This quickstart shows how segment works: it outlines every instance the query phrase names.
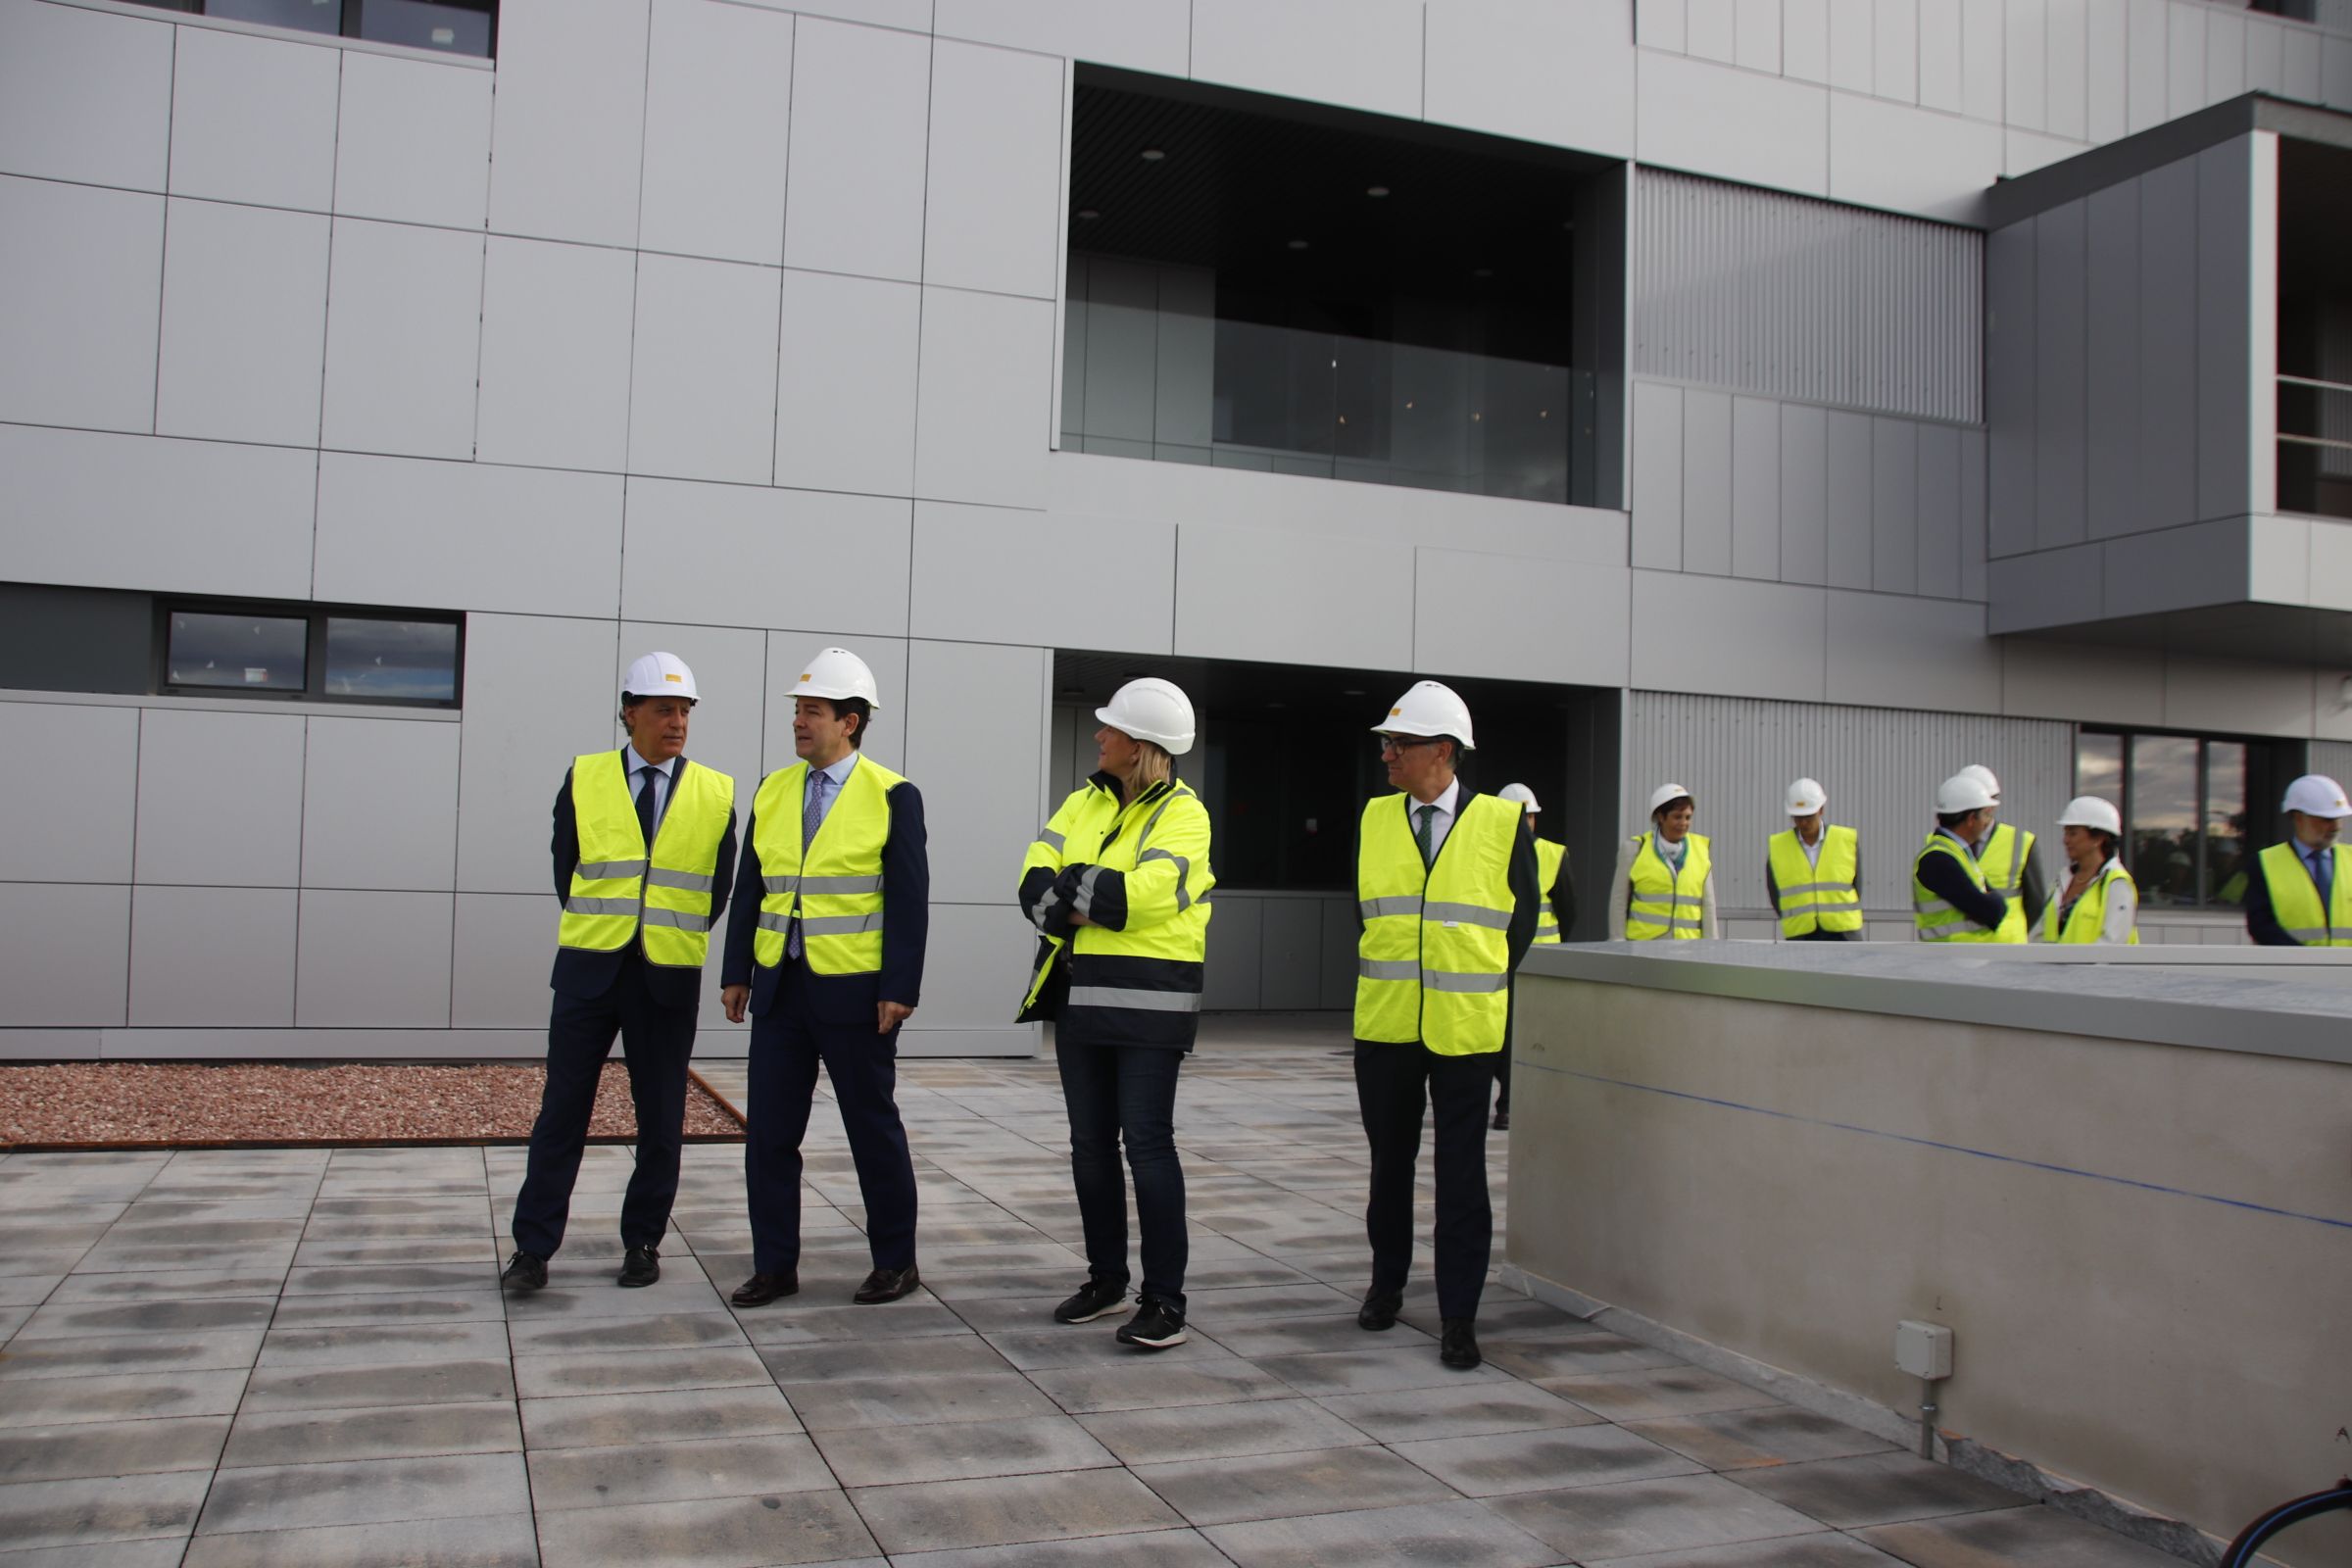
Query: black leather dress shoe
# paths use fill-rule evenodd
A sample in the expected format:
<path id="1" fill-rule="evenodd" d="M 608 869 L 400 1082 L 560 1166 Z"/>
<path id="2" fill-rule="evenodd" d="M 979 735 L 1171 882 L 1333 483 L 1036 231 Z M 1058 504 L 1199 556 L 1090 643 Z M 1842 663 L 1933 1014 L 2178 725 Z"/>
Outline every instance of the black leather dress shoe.
<path id="1" fill-rule="evenodd" d="M 1384 1331 L 1395 1326 L 1402 1303 L 1401 1292 L 1372 1290 L 1364 1297 L 1356 1320 L 1359 1328 L 1369 1331 Z"/>
<path id="2" fill-rule="evenodd" d="M 778 1273 L 756 1273 L 730 1295 L 730 1300 L 733 1305 L 746 1308 L 761 1306 L 781 1298 L 798 1294 L 797 1269 Z"/>
<path id="3" fill-rule="evenodd" d="M 1506 1109 L 1496 1109 L 1494 1114 L 1492 1124 L 1493 1130 L 1505 1131 L 1510 1129 L 1510 1112 Z"/>
<path id="4" fill-rule="evenodd" d="M 546 1259 L 526 1251 L 516 1250 L 501 1275 L 502 1286 L 520 1292 L 533 1292 L 547 1285 L 548 1272 Z"/>
<path id="5" fill-rule="evenodd" d="M 1458 1370 L 1474 1369 L 1481 1364 L 1483 1358 L 1475 1337 L 1473 1318 L 1448 1318 L 1442 1320 L 1441 1360 L 1445 1366 Z"/>
<path id="6" fill-rule="evenodd" d="M 616 1283 L 623 1288 L 638 1288 L 649 1286 L 659 1280 L 661 1272 L 658 1250 L 646 1247 L 629 1247 L 626 1251 L 624 1263 Z"/>
<path id="7" fill-rule="evenodd" d="M 874 1269 L 855 1294 L 853 1299 L 858 1304 L 876 1304 L 900 1299 L 920 1285 L 919 1270 L 914 1264 L 903 1269 Z"/>

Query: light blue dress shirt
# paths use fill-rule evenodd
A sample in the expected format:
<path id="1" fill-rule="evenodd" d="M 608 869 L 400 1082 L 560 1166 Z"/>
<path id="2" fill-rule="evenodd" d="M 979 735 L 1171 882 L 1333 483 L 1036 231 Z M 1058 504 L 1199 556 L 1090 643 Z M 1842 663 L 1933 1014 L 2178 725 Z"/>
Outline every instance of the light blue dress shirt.
<path id="1" fill-rule="evenodd" d="M 821 825 L 857 764 L 860 754 L 854 750 L 835 762 L 821 769 L 811 767 L 805 788 L 813 794 L 818 825 Z M 808 796 L 804 797 L 804 819 L 809 803 Z"/>

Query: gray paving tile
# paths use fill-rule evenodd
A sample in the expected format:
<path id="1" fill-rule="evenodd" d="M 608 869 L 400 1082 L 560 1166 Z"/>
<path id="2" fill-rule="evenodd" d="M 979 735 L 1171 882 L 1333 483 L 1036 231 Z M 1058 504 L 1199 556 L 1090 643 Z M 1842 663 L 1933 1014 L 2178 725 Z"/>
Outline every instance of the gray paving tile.
<path id="1" fill-rule="evenodd" d="M 196 1531 L 199 1537 L 236 1533 L 522 1513 L 531 1506 L 521 1454 L 509 1452 L 449 1456 L 376 1459 L 222 1470 L 215 1479 Z"/>
<path id="2" fill-rule="evenodd" d="M 297 1246 L 292 1261 L 295 1268 L 358 1266 L 400 1266 L 410 1264 L 495 1266 L 504 1263 L 499 1242 L 485 1233 L 479 1236 L 364 1240 L 342 1237 L 304 1240 Z"/>
<path id="3" fill-rule="evenodd" d="M 1865 1455 L 1730 1472 L 1728 1479 L 1835 1528 L 1846 1529 L 1977 1511 L 2016 1508 L 2023 1500 L 2017 1494 L 1950 1468 L 1897 1450 Z"/>
<path id="4" fill-rule="evenodd" d="M 33 1380 L 9 1386 L 5 1406 L 10 1419 L 30 1425 L 126 1421 L 150 1418 L 229 1414 L 236 1410 L 249 1376 L 244 1370 L 164 1373 Z"/>
<path id="5" fill-rule="evenodd" d="M 270 1295 L 123 1301 L 53 1301 L 37 1309 L 17 1333 L 20 1340 L 132 1334 L 170 1334 L 229 1329 L 268 1329 L 275 1307 L 274 1291 Z"/>
<path id="6" fill-rule="evenodd" d="M 1784 1403 L 1777 1396 L 1694 1366 L 1678 1365 L 1610 1373 L 1544 1379 L 1537 1385 L 1614 1421 L 1631 1421 L 1772 1406 Z"/>
<path id="7" fill-rule="evenodd" d="M 1031 1542 L 1000 1546 L 951 1549 L 899 1555 L 894 1561 L 905 1568 L 1230 1568 L 1230 1560 L 1195 1530 L 1170 1530 L 1087 1538 L 1059 1543 Z"/>
<path id="8" fill-rule="evenodd" d="M 2030 1563 L 2036 1568 L 2177 1568 L 2180 1560 L 2041 1505 L 1880 1526 L 1854 1532 L 1862 1541 L 1918 1568 L 1995 1568 L 1999 1565 Z"/>
<path id="9" fill-rule="evenodd" d="M 110 1239 L 87 1250 L 74 1266 L 74 1273 L 96 1274 L 172 1270 L 206 1266 L 226 1251 L 234 1251 L 241 1265 L 253 1269 L 273 1268 L 281 1271 L 290 1266 L 297 1242 L 291 1233 L 281 1240 L 227 1244 L 213 1241 L 173 1242 Z"/>
<path id="10" fill-rule="evenodd" d="M 1559 1560 L 1554 1550 L 1475 1501 L 1459 1500 L 1207 1527 L 1201 1532 L 1240 1568 L 1329 1568 L 1333 1564 L 1377 1563 L 1386 1568 L 1543 1568 Z"/>
<path id="11" fill-rule="evenodd" d="M 0 1304 L 15 1305 L 36 1305 L 46 1300 L 68 1276 L 62 1271 L 53 1273 L 13 1273 L 0 1278 Z"/>
<path id="12" fill-rule="evenodd" d="M 522 1443 L 514 1406 L 510 1402 L 492 1401 L 314 1410 L 249 1410 L 239 1415 L 220 1462 L 223 1467 L 250 1467 L 521 1450 Z"/>
<path id="13" fill-rule="evenodd" d="M 111 1422 L 96 1421 L 39 1427 L 13 1427 L 0 1432 L 0 1484 L 81 1478 L 98 1478 L 165 1471 L 210 1470 L 219 1458 L 230 1422 L 225 1415 Z"/>
<path id="14" fill-rule="evenodd" d="M 0 1568 L 180 1568 L 188 1541 L 183 1534 L 130 1541 L 113 1541 L 0 1553 Z"/>
<path id="15" fill-rule="evenodd" d="M 1181 1525 L 1182 1519 L 1135 1477 L 1120 1469 L 1101 1469 L 1047 1476 L 1021 1476 L 863 1489 L 856 1494 L 856 1505 L 881 1547 L 890 1554 L 962 1546 L 982 1546 L 1102 1536 Z"/>
<path id="16" fill-rule="evenodd" d="M 45 1298 L 51 1303 L 78 1302 L 179 1301 L 201 1297 L 276 1297 L 285 1280 L 284 1269 L 259 1269 L 241 1263 L 233 1266 L 125 1273 L 65 1275 L 60 1278 L 54 1293 Z"/>
<path id="17" fill-rule="evenodd" d="M 178 1470 L 130 1476 L 46 1480 L 0 1486 L 0 1539 L 19 1548 L 85 1546 L 95 1543 L 185 1536 L 203 1503 L 212 1476 L 205 1470 Z"/>
<path id="18" fill-rule="evenodd" d="M 1135 1465 L 1134 1473 L 1197 1527 L 1263 1519 L 1345 1511 L 1372 1497 L 1396 1505 L 1446 1500 L 1456 1495 L 1452 1489 L 1386 1449 L 1358 1446 Z"/>
<path id="19" fill-rule="evenodd" d="M 684 1350 L 723 1345 L 741 1347 L 747 1343 L 733 1316 L 724 1312 L 683 1312 L 659 1316 L 581 1319 L 571 1317 L 515 1321 L 506 1325 L 516 1354 L 588 1354 L 624 1353 L 642 1350 Z"/>
<path id="20" fill-rule="evenodd" d="M 6 1357 L 0 1359 L 0 1381 L 35 1381 L 131 1373 L 160 1374 L 251 1367 L 264 1335 L 260 1329 L 141 1334 L 97 1335 L 14 1342 Z"/>
<path id="21" fill-rule="evenodd" d="M 952 1422 L 919 1426 L 895 1425 L 832 1429 L 816 1434 L 816 1442 L 836 1477 L 848 1488 L 1080 1470 L 1116 1464 L 1118 1460 L 1080 1424 L 1065 1415 L 999 1421 Z"/>
<path id="22" fill-rule="evenodd" d="M 547 1397 L 566 1395 L 630 1393 L 698 1388 L 760 1386 L 770 1382 L 765 1368 L 750 1347 L 722 1345 L 679 1351 L 646 1351 L 602 1358 L 571 1352 L 549 1355 L 516 1355 L 513 1364 L 515 1385 L 524 1397 Z"/>
<path id="23" fill-rule="evenodd" d="M 1351 1321 L 1360 1298 L 1333 1287 L 1298 1276 L 1286 1283 L 1217 1287 L 1205 1287 L 1187 1277 L 1188 1318 L 1201 1323 L 1230 1326 L 1264 1323 L 1295 1317 L 1332 1318 Z"/>
<path id="24" fill-rule="evenodd" d="M 263 1344 L 257 1365 L 264 1368 L 346 1365 L 386 1365 L 409 1362 L 440 1362 L 504 1356 L 509 1350 L 507 1324 L 495 1321 L 464 1321 L 452 1323 L 405 1323 L 270 1330 Z"/>
<path id="25" fill-rule="evenodd" d="M 1535 1380 L 1685 1365 L 1679 1357 L 1629 1339 L 1603 1332 L 1592 1332 L 1551 1339 L 1500 1339 L 1481 1347 L 1489 1362 L 1522 1379 Z"/>
<path id="26" fill-rule="evenodd" d="M 1477 1497 L 1695 1473 L 1705 1468 L 1690 1458 L 1613 1426 L 1598 1425 L 1395 1444 L 1395 1451 L 1448 1483 L 1464 1494 Z"/>
<path id="27" fill-rule="evenodd" d="M 368 1524 L 196 1537 L 182 1568 L 537 1568 L 541 1561 L 531 1515 L 525 1512 L 477 1517 L 391 1521 Z"/>
<path id="28" fill-rule="evenodd" d="M 312 1368 L 262 1368 L 252 1374 L 241 1408 L 248 1411 L 355 1408 L 513 1399 L 515 1394 L 514 1373 L 504 1358 L 446 1362 Z"/>
<path id="29" fill-rule="evenodd" d="M 328 1295 L 280 1298 L 272 1326 L 279 1329 L 323 1328 L 375 1324 L 505 1321 L 505 1304 L 495 1284 L 475 1289 L 355 1295 Z"/>
<path id="30" fill-rule="evenodd" d="M 1161 1351 L 1142 1352 L 1116 1340 L 1117 1329 L 1127 1320 L 1123 1312 L 1089 1324 L 992 1332 L 985 1337 L 1006 1362 L 1026 1372 L 1080 1367 L 1133 1366 L 1146 1355 L 1156 1364 L 1175 1366 L 1232 1365 L 1242 1359 L 1233 1352 L 1197 1332 L 1183 1344 Z"/>
<path id="31" fill-rule="evenodd" d="M 831 1564 L 873 1554 L 873 1539 L 847 1497 L 836 1490 L 704 1501 L 654 1503 L 561 1511 L 540 1517 L 539 1534 L 543 1561 L 570 1568 L 758 1568 L 785 1564 Z"/>
<path id="32" fill-rule="evenodd" d="M 987 1341 L 969 1333 L 875 1343 L 832 1342 L 760 1348 L 761 1356 L 777 1383 L 784 1386 L 827 1380 L 884 1377 L 926 1377 L 945 1374 L 1003 1374 L 1012 1369 L 1004 1356 Z"/>
<path id="33" fill-rule="evenodd" d="M 1508 1375 L 1490 1363 L 1464 1372 L 1443 1366 L 1434 1344 L 1424 1341 L 1420 1345 L 1255 1358 L 1255 1365 L 1300 1394 L 1315 1396 L 1385 1392 L 1455 1385 L 1473 1381 L 1499 1385 L 1510 1382 Z M 1383 1344 L 1396 1343 L 1384 1334 Z"/>
<path id="34" fill-rule="evenodd" d="M 1309 1399 L 1287 1398 L 1159 1409 L 1145 1409 L 1090 1414 L 1079 1418 L 1082 1424 L 1124 1462 L 1134 1464 L 1292 1452 L 1347 1446 L 1370 1442 L 1359 1430 Z"/>
<path id="35" fill-rule="evenodd" d="M 1902 1568 L 1901 1560 L 1878 1550 L 1849 1536 L 1824 1533 L 1690 1550 L 1588 1561 L 1585 1568 Z M 1977 1568 L 2013 1568 L 2012 1564 L 1987 1561 Z"/>
<path id="36" fill-rule="evenodd" d="M 1610 1483 L 1498 1497 L 1491 1504 L 1496 1511 L 1559 1550 L 1563 1557 L 1585 1560 L 1704 1547 L 1817 1532 L 1817 1523 L 1802 1514 L 1761 1497 L 1716 1475 L 1695 1475 L 1676 1478 Z"/>
<path id="37" fill-rule="evenodd" d="M 942 1374 L 914 1379 L 886 1378 L 841 1379 L 823 1383 L 796 1384 L 785 1392 L 803 1423 L 811 1433 L 864 1426 L 898 1426 L 958 1421 L 992 1421 L 1056 1414 L 1054 1404 L 1023 1376 L 1009 1372 L 1002 1374 Z"/>
<path id="38" fill-rule="evenodd" d="M 1890 1450 L 1893 1446 L 1866 1432 L 1793 1406 L 1778 1406 L 1623 1424 L 1624 1428 L 1686 1454 L 1716 1470 L 1783 1464 Z"/>
<path id="39" fill-rule="evenodd" d="M 528 1459 L 532 1502 L 540 1512 L 637 1503 L 682 1501 L 835 1489 L 835 1478 L 809 1439 L 800 1433 L 758 1437 L 631 1444 L 612 1447 L 573 1447 L 532 1452 Z"/>
<path id="40" fill-rule="evenodd" d="M 746 1439 L 795 1433 L 803 1429 L 781 1391 L 768 1386 L 522 1399 L 520 1418 L 532 1450 L 623 1446 L 627 1444 L 720 1439 Z"/>
<path id="41" fill-rule="evenodd" d="M 1324 1396 L 1319 1402 L 1339 1418 L 1384 1442 L 1434 1439 L 1592 1425 L 1601 1418 L 1565 1399 L 1521 1383 L 1473 1381 L 1411 1390 Z"/>
<path id="42" fill-rule="evenodd" d="M 920 1292 L 895 1302 L 865 1306 L 846 1304 L 825 1305 L 812 1302 L 805 1286 L 802 1296 L 738 1313 L 745 1332 L 755 1345 L 771 1346 L 851 1341 L 876 1342 L 968 1333 L 972 1325 L 937 1299 Z M 862 1268 L 856 1277 L 862 1281 Z"/>
<path id="43" fill-rule="evenodd" d="M 511 1321 L 537 1321 L 565 1317 L 591 1319 L 681 1313 L 710 1313 L 726 1311 L 723 1298 L 689 1257 L 663 1257 L 662 1279 L 648 1288 L 618 1289 L 612 1271 L 599 1266 L 593 1275 L 551 1269 L 551 1287 L 531 1294 L 508 1297 L 508 1315 Z"/>
<path id="44" fill-rule="evenodd" d="M 1348 1312 L 1290 1318 L 1254 1325 L 1248 1322 L 1220 1323 L 1206 1329 L 1209 1338 L 1243 1355 L 1254 1359 L 1323 1352 L 1378 1349 L 1384 1352 L 1422 1348 L 1434 1358 L 1437 1343 L 1434 1338 L 1402 1324 L 1378 1334 L 1369 1334 L 1356 1324 L 1352 1307 Z"/>
<path id="45" fill-rule="evenodd" d="M 1039 1371 L 1028 1379 L 1064 1410 L 1077 1414 L 1163 1407 L 1199 1406 L 1244 1400 L 1289 1397 L 1293 1391 L 1252 1363 L 1237 1360 L 1191 1367 L 1138 1357 L 1132 1364 Z"/>
<path id="46" fill-rule="evenodd" d="M 388 1265 L 293 1268 L 284 1278 L 284 1293 L 290 1296 L 412 1293 L 430 1291 L 467 1291 L 497 1284 L 496 1269 L 489 1265 L 421 1264 L 396 1266 Z"/>

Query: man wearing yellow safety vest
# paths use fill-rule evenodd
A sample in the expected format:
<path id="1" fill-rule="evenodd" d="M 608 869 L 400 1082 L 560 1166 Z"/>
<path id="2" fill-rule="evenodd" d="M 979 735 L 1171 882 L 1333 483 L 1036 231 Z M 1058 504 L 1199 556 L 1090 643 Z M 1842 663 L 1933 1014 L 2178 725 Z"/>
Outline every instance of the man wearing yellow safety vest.
<path id="1" fill-rule="evenodd" d="M 2256 858 L 2257 873 L 2248 880 L 2245 913 L 2249 934 L 2257 945 L 2352 946 L 2352 878 L 2347 875 L 2349 856 L 2337 840 L 2343 818 L 2352 814 L 2343 787 L 2325 775 L 2304 775 L 2289 785 L 2281 806 L 2292 829 L 2288 841 L 2264 849 Z"/>
<path id="2" fill-rule="evenodd" d="M 515 1250 L 501 1278 L 511 1290 L 533 1292 L 548 1283 L 547 1263 L 561 1246 L 602 1069 L 616 1034 L 622 1041 L 639 1138 L 618 1226 L 625 1252 L 618 1285 L 653 1285 L 679 1180 L 688 1063 L 696 1031 L 698 997 L 711 927 L 729 901 L 735 847 L 734 780 L 683 758 L 689 721 L 699 697 L 692 671 L 674 655 L 654 652 L 634 662 L 620 687 L 620 716 L 629 744 L 575 759 L 554 803 L 553 870 L 564 911 L 558 932 L 546 1081 L 511 1227 Z"/>
<path id="3" fill-rule="evenodd" d="M 1937 824 L 1914 860 L 1915 936 L 1922 942 L 2001 943 L 2025 941 L 2023 930 L 2011 937 L 2005 920 L 2011 905 L 1991 888 L 1974 848 L 1990 830 L 1995 804 L 1991 790 L 1980 779 L 1965 772 L 1945 780 L 1935 797 Z"/>
<path id="4" fill-rule="evenodd" d="M 1533 945 L 1559 945 L 1566 929 L 1573 926 L 1576 912 L 1575 894 L 1566 846 L 1538 836 L 1535 819 L 1543 809 L 1529 785 L 1513 782 L 1496 792 L 1500 800 L 1519 803 L 1523 809 L 1522 824 L 1537 856 L 1538 885 L 1542 893 Z M 1495 1130 L 1508 1131 L 1512 1048 L 1507 1025 L 1505 1047 L 1496 1059 L 1497 1096 L 1491 1125 Z"/>
<path id="5" fill-rule="evenodd" d="M 1790 941 L 1846 942 L 1863 928 L 1857 833 L 1854 829 L 1826 823 L 1827 793 L 1818 781 L 1802 777 L 1789 785 L 1785 806 L 1792 825 L 1768 840 L 1767 888 L 1784 938 Z"/>
<path id="6" fill-rule="evenodd" d="M 1464 1371 L 1481 1364 L 1474 1322 L 1491 1254 L 1492 1213 L 1484 1156 L 1493 1063 L 1505 1045 L 1510 976 L 1532 942 L 1541 902 L 1533 842 L 1520 830 L 1520 806 L 1468 789 L 1456 775 L 1459 755 L 1474 746 L 1470 713 L 1457 693 L 1426 679 L 1406 691 L 1374 727 L 1390 782 L 1399 793 L 1372 798 L 1361 817 L 1355 864 L 1361 934 L 1353 1021 L 1355 1081 L 1372 1161 L 1365 1222 L 1372 1254 L 1371 1282 L 1356 1318 L 1360 1328 L 1381 1332 L 1397 1321 L 1413 1247 L 1415 1175 L 1425 1110 L 1435 1108 L 1435 1266 L 1443 1365 Z"/>
<path id="7" fill-rule="evenodd" d="M 928 865 L 922 800 L 916 787 L 860 751 L 880 691 L 868 665 L 847 649 L 820 650 L 794 685 L 793 742 L 799 761 L 764 778 L 754 800 L 736 882 L 746 891 L 730 920 L 722 967 L 722 1000 L 732 1022 L 751 1017 L 745 1168 L 755 1271 L 729 1298 L 737 1307 L 759 1307 L 799 1291 L 801 1152 L 820 1063 L 830 1081 L 857 1171 L 872 1268 L 852 1300 L 867 1305 L 899 1299 L 916 1288 L 916 1189 L 906 1133 L 894 1097 L 898 1030 L 918 1004 L 927 941 Z"/>
<path id="8" fill-rule="evenodd" d="M 2006 910 L 1998 939 L 2004 943 L 2026 943 L 2033 925 L 2047 904 L 2048 893 L 2035 853 L 2037 837 L 2031 831 L 1997 820 L 2002 791 L 1997 777 L 1983 764 L 1969 764 L 1957 774 L 1981 783 L 1992 802 L 1993 814 L 1974 848 L 1988 889 L 2004 900 Z"/>

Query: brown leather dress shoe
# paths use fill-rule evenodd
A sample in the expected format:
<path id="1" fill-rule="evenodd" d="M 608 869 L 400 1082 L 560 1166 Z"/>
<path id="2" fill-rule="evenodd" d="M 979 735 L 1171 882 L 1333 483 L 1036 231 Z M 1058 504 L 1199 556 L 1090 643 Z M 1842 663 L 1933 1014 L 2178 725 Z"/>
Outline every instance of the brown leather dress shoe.
<path id="1" fill-rule="evenodd" d="M 730 1300 L 734 1306 L 748 1308 L 765 1305 L 778 1298 L 798 1294 L 797 1269 L 778 1273 L 756 1273 L 730 1295 Z"/>
<path id="2" fill-rule="evenodd" d="M 876 1304 L 899 1299 L 916 1289 L 920 1283 L 918 1268 L 912 1264 L 904 1269 L 874 1269 L 855 1294 L 853 1299 L 857 1304 Z"/>

